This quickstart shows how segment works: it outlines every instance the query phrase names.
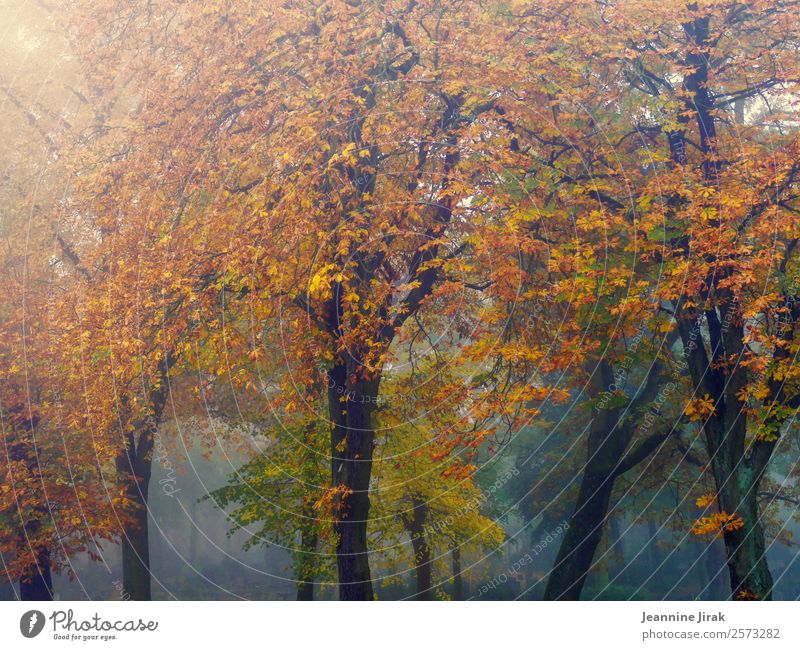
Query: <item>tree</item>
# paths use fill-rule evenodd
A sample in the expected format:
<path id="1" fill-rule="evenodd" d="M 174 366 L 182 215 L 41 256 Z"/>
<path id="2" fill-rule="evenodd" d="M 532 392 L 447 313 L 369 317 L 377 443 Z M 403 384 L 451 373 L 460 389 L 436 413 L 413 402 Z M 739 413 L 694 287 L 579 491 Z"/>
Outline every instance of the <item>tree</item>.
<path id="1" fill-rule="evenodd" d="M 333 532 L 330 517 L 323 510 L 324 499 L 329 490 L 326 450 L 328 432 L 324 422 L 306 418 L 279 420 L 267 433 L 263 452 L 231 475 L 227 485 L 213 490 L 208 496 L 222 508 L 235 506 L 229 515 L 234 530 L 246 530 L 250 536 L 244 547 L 276 545 L 289 550 L 293 558 L 293 566 L 297 587 L 297 600 L 314 600 L 314 586 L 331 580 L 332 570 L 331 554 Z"/>
<path id="2" fill-rule="evenodd" d="M 484 46 L 488 13 L 477 3 L 348 3 L 333 1 L 267 7 L 242 3 L 227 7 L 223 16 L 182 10 L 178 5 L 132 6 L 125 29 L 105 18 L 121 10 L 115 4 L 93 7 L 81 14 L 82 50 L 93 65 L 101 55 L 106 78 L 123 67 L 153 90 L 139 97 L 135 136 L 122 165 L 104 164 L 92 183 L 107 189 L 97 202 L 99 224 L 113 223 L 120 209 L 134 210 L 147 187 L 147 211 L 161 236 L 170 240 L 173 277 L 196 279 L 203 267 L 215 291 L 223 287 L 258 313 L 281 319 L 287 329 L 287 359 L 300 345 L 313 348 L 315 366 L 322 364 L 327 375 L 333 483 L 340 490 L 335 502 L 340 591 L 344 599 L 372 599 L 366 544 L 374 431 L 374 403 L 398 332 L 414 326 L 414 317 L 434 295 L 448 296 L 487 286 L 480 267 L 461 268 L 460 259 L 470 247 L 492 248 L 476 234 L 514 239 L 514 231 L 505 231 L 497 205 L 488 210 L 493 183 L 517 158 L 508 128 L 519 101 L 512 95 L 507 106 L 500 105 L 514 62 Z M 295 367 L 296 382 L 306 384 L 313 368 Z"/>
<path id="3" fill-rule="evenodd" d="M 0 549 L 9 560 L 8 577 L 20 580 L 19 597 L 24 600 L 53 599 L 52 574 L 65 572 L 73 578 L 71 557 L 85 551 L 95 560 L 99 557 L 102 542 L 114 538 L 116 521 L 112 507 L 120 501 L 99 478 L 111 461 L 102 437 L 87 436 L 86 421 L 70 407 L 83 393 L 74 373 L 72 347 L 65 347 L 60 317 L 75 302 L 76 278 L 52 255 L 60 240 L 52 216 L 64 195 L 67 176 L 64 161 L 69 150 L 67 134 L 84 124 L 86 112 L 66 86 L 80 75 L 64 54 L 64 39 L 53 36 L 54 17 L 44 7 L 16 7 L 19 30 L 16 37 L 3 41 L 3 57 L 10 65 L 0 73 L 0 96 L 9 119 L 4 120 L 0 157 L 5 176 L 0 190 L 2 254 L 0 261 L 0 277 L 6 294 L 0 314 L 0 418 L 3 464 L 0 485 Z M 5 76 L 13 65 L 16 77 Z"/>
<path id="4" fill-rule="evenodd" d="M 568 22 L 576 34 L 603 33 L 603 39 L 570 40 L 563 49 L 568 58 L 584 61 L 599 76 L 616 73 L 609 88 L 631 112 L 624 116 L 632 128 L 629 136 L 649 143 L 648 163 L 626 168 L 634 201 L 627 202 L 606 193 L 606 182 L 595 196 L 616 213 L 631 213 L 645 237 L 637 239 L 641 258 L 657 260 L 663 270 L 654 294 L 664 308 L 672 310 L 685 355 L 684 370 L 690 375 L 695 393 L 686 410 L 702 423 L 717 489 L 715 498 L 722 518 L 737 514 L 740 524 L 721 527 L 727 550 L 732 590 L 735 598 L 770 598 L 771 584 L 756 494 L 782 426 L 794 409 L 793 373 L 789 370 L 796 317 L 791 277 L 794 264 L 796 177 L 794 120 L 781 109 L 789 104 L 798 69 L 796 35 L 790 26 L 793 7 L 763 3 L 693 3 L 668 7 L 650 2 L 593 7 L 579 2 L 553 19 Z"/>
<path id="5" fill-rule="evenodd" d="M 499 524 L 486 514 L 491 498 L 481 490 L 476 481 L 477 466 L 468 461 L 474 449 L 483 444 L 469 434 L 469 429 L 480 424 L 464 420 L 464 414 L 471 412 L 460 392 L 454 393 L 454 386 L 463 385 L 464 369 L 453 355 L 455 350 L 448 336 L 442 336 L 432 345 L 416 352 L 412 343 L 407 346 L 410 369 L 406 373 L 392 372 L 385 379 L 383 398 L 377 405 L 381 433 L 376 446 L 374 499 L 377 510 L 370 525 L 382 539 L 382 546 L 392 548 L 389 541 L 401 537 L 394 529 L 398 520 L 410 542 L 410 556 L 415 575 L 414 599 L 430 600 L 443 593 L 442 586 L 452 581 L 456 597 L 462 579 L 461 556 L 489 553 L 498 549 L 505 538 L 505 532 Z M 380 555 L 384 550 L 379 544 L 374 553 Z M 460 375 L 462 382 L 456 381 L 454 375 Z M 429 318 L 428 327 L 437 321 Z"/>

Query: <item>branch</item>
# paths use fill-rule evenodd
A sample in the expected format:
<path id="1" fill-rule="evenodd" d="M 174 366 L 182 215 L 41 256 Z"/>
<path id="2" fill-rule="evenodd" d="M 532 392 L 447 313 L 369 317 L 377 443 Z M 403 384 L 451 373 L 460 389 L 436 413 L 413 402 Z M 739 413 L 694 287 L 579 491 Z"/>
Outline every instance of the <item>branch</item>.
<path id="1" fill-rule="evenodd" d="M 82 266 L 80 258 L 71 246 L 64 240 L 60 234 L 56 234 L 56 239 L 64 255 L 72 264 L 79 273 L 87 280 L 91 280 L 91 275 L 88 270 Z"/>
<path id="2" fill-rule="evenodd" d="M 670 429 L 653 434 L 641 441 L 619 461 L 612 474 L 615 478 L 620 476 L 628 471 L 653 454 L 670 436 L 675 428 L 671 427 Z"/>
<path id="3" fill-rule="evenodd" d="M 778 500 L 785 501 L 791 503 L 795 505 L 800 505 L 800 500 L 780 494 L 771 492 L 761 491 L 763 492 L 758 492 L 757 496 L 763 498 L 768 498 L 772 500 Z"/>

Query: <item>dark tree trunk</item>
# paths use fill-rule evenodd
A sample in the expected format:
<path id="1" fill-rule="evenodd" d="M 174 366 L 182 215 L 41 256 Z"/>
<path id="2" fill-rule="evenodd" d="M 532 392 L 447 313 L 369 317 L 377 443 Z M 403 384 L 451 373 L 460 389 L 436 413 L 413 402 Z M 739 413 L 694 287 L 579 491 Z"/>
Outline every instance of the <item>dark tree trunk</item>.
<path id="1" fill-rule="evenodd" d="M 460 548 L 457 546 L 453 546 L 451 553 L 452 561 L 453 585 L 453 601 L 459 601 L 463 600 L 464 593 L 463 584 L 463 578 L 461 564 Z"/>
<path id="2" fill-rule="evenodd" d="M 308 581 L 300 580 L 297 584 L 297 601 L 314 601 L 314 583 Z"/>
<path id="3" fill-rule="evenodd" d="M 123 595 L 125 600 L 151 600 L 151 579 L 149 545 L 148 499 L 155 440 L 168 393 L 169 386 L 168 375 L 169 361 L 166 357 L 159 365 L 160 379 L 159 386 L 150 393 L 151 412 L 141 421 L 137 423 L 134 430 L 126 434 L 123 447 L 116 458 L 116 469 L 123 482 L 127 499 L 130 505 L 129 519 L 123 527 L 122 540 Z"/>
<path id="4" fill-rule="evenodd" d="M 318 542 L 318 538 L 314 524 L 313 505 L 309 502 L 303 504 L 303 511 L 304 523 L 302 527 L 300 556 L 297 563 L 298 568 L 297 601 L 312 601 L 314 597 L 314 565 Z"/>
<path id="5" fill-rule="evenodd" d="M 377 400 L 379 380 L 366 381 L 358 376 L 362 371 L 356 362 L 346 364 L 339 363 L 329 371 L 328 401 L 332 427 L 331 441 L 332 485 L 341 491 L 334 502 L 335 531 L 337 535 L 337 561 L 340 600 L 370 600 L 374 598 L 368 555 L 367 530 L 370 505 L 369 492 L 375 434 L 372 423 L 372 416 Z"/>
<path id="6" fill-rule="evenodd" d="M 416 588 L 415 599 L 423 601 L 431 600 L 432 584 L 432 562 L 430 549 L 425 534 L 425 527 L 428 516 L 428 506 L 422 498 L 415 496 L 412 499 L 412 509 L 410 514 L 403 512 L 402 519 L 411 539 L 416 577 Z"/>
<path id="7" fill-rule="evenodd" d="M 198 565 L 197 548 L 197 533 L 198 529 L 197 514 L 197 501 L 192 500 L 190 508 L 189 533 L 189 556 L 191 564 L 196 567 Z"/>
<path id="8" fill-rule="evenodd" d="M 710 310 L 706 315 L 711 345 L 710 354 L 706 352 L 704 343 L 695 341 L 691 333 L 697 330 L 697 321 L 692 317 L 678 320 L 694 385 L 698 392 L 704 391 L 714 396 L 716 410 L 703 424 L 709 458 L 715 484 L 719 511 L 735 516 L 743 524 L 741 528 L 730 530 L 724 527 L 722 533 L 726 553 L 733 599 L 771 600 L 773 581 L 766 562 L 764 533 L 756 497 L 761 477 L 771 454 L 772 447 L 756 441 L 750 454 L 746 453 L 748 422 L 737 394 L 747 385 L 747 368 L 737 367 L 726 373 L 720 369 L 720 360 L 730 355 L 737 359 L 743 352 L 744 331 L 741 322 L 730 324 L 723 329 L 716 313 Z"/>
<path id="9" fill-rule="evenodd" d="M 774 441 L 755 440 L 748 450 L 748 417 L 739 394 L 748 384 L 748 369 L 737 362 L 745 357 L 745 335 L 743 319 L 738 301 L 729 288 L 721 283 L 730 272 L 724 267 L 710 278 L 705 295 L 680 298 L 676 306 L 676 319 L 694 389 L 697 395 L 709 394 L 714 401 L 715 411 L 703 423 L 707 450 L 711 463 L 720 511 L 741 517 L 744 526 L 736 530 L 723 530 L 732 594 L 735 599 L 772 599 L 772 578 L 766 563 L 764 532 L 761 525 L 756 497 L 760 480 L 774 447 Z M 684 24 L 684 32 L 693 42 L 685 57 L 686 66 L 691 70 L 683 79 L 683 88 L 688 98 L 677 120 L 681 128 L 669 135 L 672 159 L 678 166 L 686 163 L 686 142 L 685 131 L 692 113 L 696 119 L 703 158 L 702 167 L 704 183 L 715 188 L 718 184 L 719 166 L 713 96 L 709 88 L 709 64 L 707 52 L 712 35 L 708 16 L 700 16 Z M 769 379 L 769 400 L 781 405 L 784 398 L 783 383 Z M 789 343 L 798 314 L 792 298 L 787 295 L 792 326 L 779 333 Z M 708 332 L 708 351 L 701 330 L 701 319 L 695 303 L 707 303 L 711 305 L 704 313 Z M 781 357 L 791 348 L 779 346 L 773 354 Z M 669 202 L 677 209 L 683 201 L 676 196 Z M 686 243 L 683 250 L 688 253 L 690 245 Z M 697 10 L 696 4 L 689 4 L 690 9 Z"/>
<path id="10" fill-rule="evenodd" d="M 314 583 L 310 581 L 303 580 L 299 580 L 297 584 L 297 601 L 314 601 Z"/>
<path id="11" fill-rule="evenodd" d="M 649 538 L 648 549 L 652 568 L 652 572 L 656 572 L 659 568 L 662 562 L 661 553 L 657 543 L 658 539 L 658 530 L 655 521 L 652 519 L 647 519 L 647 525 Z"/>
<path id="12" fill-rule="evenodd" d="M 126 495 L 132 506 L 128 515 L 130 519 L 124 524 L 122 540 L 122 559 L 123 589 L 127 600 L 151 601 L 151 580 L 149 550 L 149 529 L 147 499 L 151 466 L 149 461 L 143 464 L 135 463 L 135 474 L 127 473 Z M 123 457 L 127 459 L 129 455 L 124 453 Z"/>
<path id="13" fill-rule="evenodd" d="M 1 581 L 0 579 L 0 601 L 12 601 L 17 600 L 17 594 L 12 583 L 8 581 L 5 575 Z"/>
<path id="14" fill-rule="evenodd" d="M 415 567 L 417 582 L 416 600 L 426 601 L 431 599 L 432 581 L 431 556 L 429 547 L 423 533 L 417 536 L 412 536 L 412 543 L 415 559 Z"/>
<path id="15" fill-rule="evenodd" d="M 568 528 L 562 540 L 554 566 L 548 578 L 544 595 L 544 600 L 579 600 L 581 593 L 601 539 L 615 479 L 615 470 L 622 458 L 630 440 L 627 430 L 619 426 L 619 408 L 600 408 L 595 411 L 587 439 L 587 461 L 584 470 L 577 500 Z M 615 381 L 612 367 L 605 361 L 600 361 L 594 370 L 589 389 L 592 397 L 602 396 Z"/>
<path id="16" fill-rule="evenodd" d="M 345 344 L 341 356 L 328 371 L 328 397 L 331 426 L 332 487 L 340 490 L 333 503 L 334 528 L 337 535 L 337 564 L 340 600 L 374 600 L 368 555 L 367 528 L 370 505 L 369 490 L 375 434 L 371 418 L 376 406 L 382 370 L 360 362 L 361 351 L 374 358 L 378 348 L 388 349 L 398 331 L 409 316 L 415 314 L 441 278 L 439 267 L 430 263 L 442 252 L 439 245 L 427 242 L 412 255 L 407 276 L 417 284 L 411 291 L 393 292 L 382 299 L 378 312 L 383 323 L 372 333 L 371 340 Z M 342 345 L 346 329 L 343 287 L 335 281 L 321 323 L 334 340 Z M 377 180 L 376 160 L 368 158 L 351 169 L 350 179 L 359 194 L 371 193 Z M 352 260 L 360 268 L 361 280 L 367 287 L 385 261 L 383 254 L 364 256 L 356 254 Z M 445 197 L 432 204 L 436 218 L 436 228 L 431 232 L 437 236 L 445 231 L 452 216 L 451 197 Z M 460 157 L 459 148 L 452 146 L 444 156 L 438 185 L 441 191 L 450 185 L 449 175 Z M 441 134 L 454 146 L 457 135 L 449 130 L 457 123 L 458 110 L 446 111 L 440 124 Z M 363 118 L 352 121 L 349 131 L 352 142 L 362 142 Z M 374 105 L 376 94 L 367 84 L 360 93 L 367 106 Z M 410 65 L 416 65 L 416 58 L 411 58 Z M 307 301 L 301 300 L 301 305 L 307 308 Z M 414 189 L 419 183 L 412 181 Z"/>
<path id="17" fill-rule="evenodd" d="M 43 601 L 53 600 L 53 592 L 50 562 L 50 547 L 39 538 L 42 528 L 42 523 L 50 517 L 46 497 L 38 492 L 33 496 L 35 503 L 31 519 L 21 522 L 17 540 L 19 552 L 30 559 L 20 578 L 20 600 Z M 8 447 L 9 459 L 26 463 L 29 476 L 40 477 L 39 456 L 36 449 L 34 433 L 39 423 L 39 415 L 29 414 L 22 408 L 12 408 L 9 413 L 10 420 L 20 435 L 11 437 Z"/>
<path id="18" fill-rule="evenodd" d="M 774 446 L 755 441 L 751 453 L 747 453 L 748 419 L 738 395 L 748 383 L 747 368 L 738 366 L 728 371 L 720 361 L 729 356 L 739 358 L 744 352 L 744 328 L 734 303 L 729 299 L 723 318 L 728 321 L 725 327 L 714 309 L 706 312 L 711 351 L 706 352 L 705 345 L 694 333 L 698 327 L 696 316 L 688 310 L 682 310 L 681 315 L 689 314 L 678 321 L 692 379 L 697 391 L 705 391 L 715 398 L 715 412 L 704 421 L 703 428 L 717 495 L 718 510 L 734 516 L 743 524 L 740 529 L 722 529 L 733 599 L 771 600 L 773 581 L 766 562 L 764 533 L 757 501 L 758 486 Z"/>
<path id="19" fill-rule="evenodd" d="M 738 508 L 725 511 L 735 512 L 741 517 L 744 524 L 742 528 L 724 532 L 723 537 L 726 550 L 732 594 L 734 600 L 772 600 L 773 580 L 767 564 L 764 530 L 760 522 L 759 508 L 754 490 L 750 490 L 737 499 Z"/>
<path id="20" fill-rule="evenodd" d="M 614 561 L 614 566 L 612 574 L 616 576 L 622 572 L 625 566 L 625 562 L 622 538 L 620 532 L 619 520 L 618 516 L 612 515 L 608 518 L 609 545 L 612 557 Z"/>
<path id="21" fill-rule="evenodd" d="M 575 510 L 569 522 L 569 527 L 564 535 L 555 564 L 549 576 L 544 595 L 544 600 L 579 600 L 584 585 L 602 536 L 603 526 L 608 510 L 614 480 L 606 474 L 591 472 L 588 467 L 584 473 Z"/>
<path id="22" fill-rule="evenodd" d="M 20 579 L 20 600 L 25 601 L 53 601 L 53 592 L 50 562 L 50 550 L 46 547 L 42 547 L 38 552 L 35 560 Z"/>
<path id="23" fill-rule="evenodd" d="M 578 600 L 593 562 L 608 516 L 610 500 L 616 478 L 652 454 L 667 437 L 658 431 L 650 434 L 628 450 L 639 422 L 638 413 L 645 405 L 649 405 L 657 393 L 662 368 L 658 360 L 652 364 L 645 382 L 628 407 L 608 407 L 602 403 L 602 397 L 616 381 L 612 366 L 602 359 L 593 370 L 589 388 L 591 397 L 600 398 L 591 423 L 587 443 L 587 459 L 575 508 L 561 543 L 555 564 L 549 575 L 544 595 L 544 600 Z M 636 413 L 637 417 L 629 416 L 623 419 L 626 413 Z"/>

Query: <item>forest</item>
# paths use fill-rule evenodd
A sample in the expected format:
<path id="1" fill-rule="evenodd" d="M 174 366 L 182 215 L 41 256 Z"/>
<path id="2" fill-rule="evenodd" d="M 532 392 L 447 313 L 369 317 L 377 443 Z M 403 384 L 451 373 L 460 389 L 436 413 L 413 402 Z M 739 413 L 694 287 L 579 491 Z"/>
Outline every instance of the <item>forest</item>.
<path id="1" fill-rule="evenodd" d="M 797 600 L 800 596 L 800 466 L 800 156 L 800 0 L 0 0 L 0 598 L 7 600 Z"/>

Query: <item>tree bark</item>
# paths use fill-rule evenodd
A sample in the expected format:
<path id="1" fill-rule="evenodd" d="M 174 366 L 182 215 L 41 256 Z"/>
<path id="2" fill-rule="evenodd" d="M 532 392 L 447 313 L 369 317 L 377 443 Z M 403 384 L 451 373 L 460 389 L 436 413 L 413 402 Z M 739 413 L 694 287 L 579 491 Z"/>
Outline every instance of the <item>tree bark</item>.
<path id="1" fill-rule="evenodd" d="M 715 411 L 703 423 L 707 449 L 717 492 L 717 501 L 720 511 L 740 516 L 745 526 L 737 530 L 723 530 L 732 592 L 734 599 L 771 599 L 772 579 L 766 563 L 764 532 L 761 525 L 756 497 L 759 483 L 775 444 L 754 442 L 751 453 L 747 453 L 748 416 L 738 395 L 748 384 L 748 369 L 740 364 L 745 352 L 744 325 L 737 299 L 721 282 L 730 273 L 726 267 L 709 277 L 707 292 L 698 299 L 684 296 L 678 300 L 675 313 L 688 367 L 696 395 L 708 394 L 714 401 Z M 686 164 L 686 129 L 692 112 L 697 122 L 704 183 L 712 187 L 718 186 L 719 165 L 713 101 L 709 86 L 708 44 L 711 37 L 709 16 L 700 16 L 684 24 L 684 32 L 694 47 L 686 51 L 685 62 L 690 71 L 684 78 L 682 87 L 688 97 L 678 119 L 680 129 L 668 135 L 673 163 L 682 166 Z M 708 332 L 709 350 L 701 334 L 701 316 L 696 307 L 684 307 L 686 301 L 711 304 L 704 312 Z M 770 383 L 770 399 L 779 402 L 783 399 L 783 384 Z M 670 202 L 676 210 L 682 200 L 675 196 Z M 697 4 L 690 4 L 689 9 L 696 10 Z M 785 334 L 791 336 L 791 328 Z"/>
<path id="2" fill-rule="evenodd" d="M 122 542 L 123 592 L 126 600 L 151 600 L 151 579 L 149 545 L 148 499 L 155 440 L 168 393 L 169 383 L 168 377 L 170 360 L 168 355 L 159 364 L 159 384 L 150 391 L 150 413 L 137 423 L 133 431 L 126 433 L 123 446 L 116 460 L 116 469 L 122 480 L 130 509 L 128 518 L 123 527 Z"/>
<path id="3" fill-rule="evenodd" d="M 42 528 L 42 522 L 48 520 L 50 513 L 46 500 L 37 487 L 34 494 L 35 504 L 31 518 L 22 522 L 17 537 L 17 544 L 19 552 L 32 557 L 20 577 L 20 600 L 43 601 L 53 601 L 53 592 L 50 562 L 51 558 L 50 547 L 37 539 Z M 24 408 L 15 408 L 10 410 L 11 421 L 15 423 L 20 435 L 12 437 L 8 447 L 9 459 L 25 463 L 30 477 L 41 477 L 38 454 L 36 448 L 34 433 L 39 423 L 38 414 L 28 414 Z"/>
<path id="4" fill-rule="evenodd" d="M 151 601 L 151 578 L 150 569 L 148 513 L 146 501 L 138 501 L 136 510 L 132 515 L 132 522 L 125 526 L 122 541 L 123 588 L 130 600 Z"/>
<path id="5" fill-rule="evenodd" d="M 648 549 L 652 566 L 652 572 L 657 571 L 662 562 L 661 552 L 657 544 L 658 530 L 655 521 L 652 519 L 648 519 L 647 522 L 648 535 L 649 535 Z"/>
<path id="6" fill-rule="evenodd" d="M 329 372 L 328 401 L 332 430 L 331 439 L 332 485 L 340 491 L 334 502 L 334 528 L 337 535 L 337 563 L 340 600 L 374 600 L 369 562 L 367 539 L 367 528 L 370 505 L 369 492 L 375 434 L 371 421 L 378 395 L 379 380 L 365 380 L 358 375 L 362 372 L 355 361 L 337 364 Z"/>
<path id="7" fill-rule="evenodd" d="M 314 527 L 313 508 L 310 502 L 304 502 L 303 509 L 304 522 L 301 532 L 301 543 L 300 556 L 297 563 L 298 568 L 297 601 L 314 601 L 314 564 L 318 541 L 318 537 Z"/>
<path id="8" fill-rule="evenodd" d="M 131 441 L 131 446 L 121 452 L 117 461 L 117 469 L 124 478 L 126 496 L 129 506 L 129 512 L 123 530 L 121 543 L 122 549 L 123 590 L 127 600 L 151 600 L 151 581 L 149 547 L 148 494 L 152 466 L 152 456 L 140 459 Z"/>
<path id="9" fill-rule="evenodd" d="M 452 562 L 453 584 L 453 601 L 459 601 L 463 600 L 464 591 L 463 586 L 463 578 L 461 564 L 460 548 L 454 545 L 451 552 Z"/>
<path id="10" fill-rule="evenodd" d="M 627 407 L 598 408 L 591 422 L 587 444 L 587 459 L 575 508 L 561 543 L 556 561 L 549 575 L 544 595 L 544 600 L 578 600 L 580 596 L 603 533 L 603 527 L 607 520 L 610 500 L 616 478 L 652 454 L 666 437 L 658 433 L 649 435 L 628 452 L 639 418 L 629 415 L 654 399 L 661 373 L 661 364 L 657 361 L 651 365 L 647 378 L 640 390 Z M 601 396 L 615 381 L 612 365 L 601 359 L 594 368 L 588 388 L 592 397 Z"/>
<path id="11" fill-rule="evenodd" d="M 729 512 L 735 512 L 741 517 L 744 524 L 742 528 L 723 532 L 723 538 L 726 550 L 732 595 L 734 600 L 772 600 L 773 580 L 766 561 L 766 549 L 764 531 L 760 521 L 760 515 L 755 490 L 749 490 L 737 498 L 735 496 L 736 503 L 730 503 L 727 508 L 723 504 L 729 501 L 731 496 L 728 492 L 724 494 L 720 504 L 721 508 Z"/>
<path id="12" fill-rule="evenodd" d="M 411 539 L 416 577 L 416 590 L 415 599 L 423 601 L 430 600 L 432 589 L 432 561 L 430 549 L 425 534 L 425 526 L 428 515 L 428 506 L 422 498 L 415 496 L 412 499 L 412 509 L 411 514 L 403 513 L 402 519 Z"/>
<path id="13" fill-rule="evenodd" d="M 584 585 L 602 536 L 603 526 L 608 510 L 613 484 L 613 478 L 603 472 L 595 472 L 588 468 L 584 473 L 574 513 L 570 518 L 569 527 L 564 535 L 555 564 L 549 576 L 544 595 L 544 600 L 579 600 Z"/>
<path id="14" fill-rule="evenodd" d="M 53 590 L 50 563 L 50 551 L 48 547 L 43 547 L 37 552 L 35 560 L 25 572 L 20 579 L 20 600 L 25 601 L 53 601 Z"/>
<path id="15" fill-rule="evenodd" d="M 431 599 L 432 582 L 431 559 L 430 549 L 423 534 L 416 536 L 412 536 L 412 543 L 415 559 L 415 567 L 417 582 L 417 588 L 416 599 L 422 601 L 427 601 Z"/>
<path id="16" fill-rule="evenodd" d="M 299 580 L 297 584 L 297 601 L 314 601 L 314 584 L 315 583 L 303 580 Z"/>
<path id="17" fill-rule="evenodd" d="M 619 523 L 618 516 L 611 515 L 608 519 L 609 544 L 612 557 L 615 565 L 612 574 L 615 576 L 622 572 L 625 566 L 624 552 Z"/>

